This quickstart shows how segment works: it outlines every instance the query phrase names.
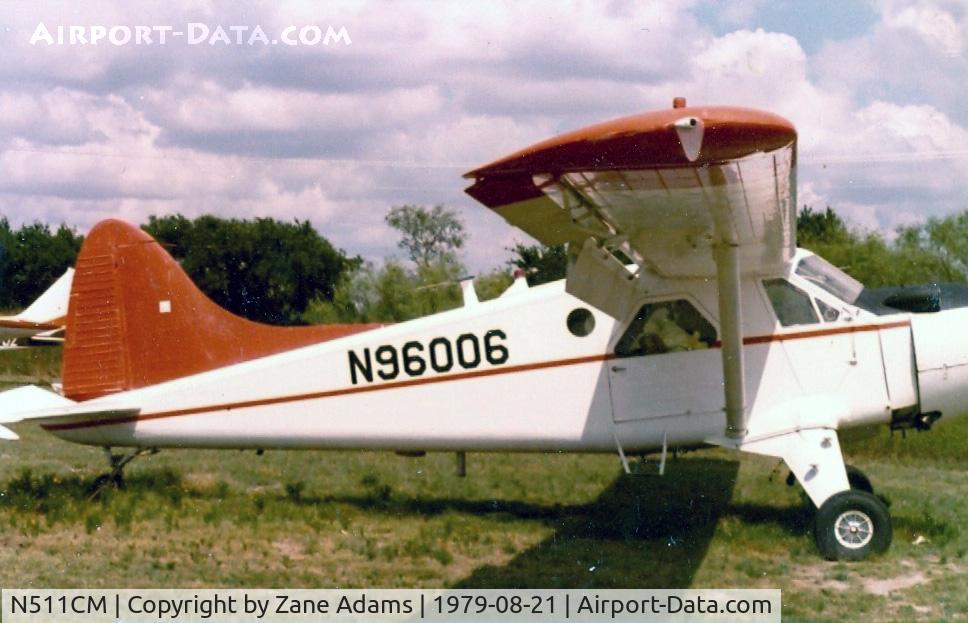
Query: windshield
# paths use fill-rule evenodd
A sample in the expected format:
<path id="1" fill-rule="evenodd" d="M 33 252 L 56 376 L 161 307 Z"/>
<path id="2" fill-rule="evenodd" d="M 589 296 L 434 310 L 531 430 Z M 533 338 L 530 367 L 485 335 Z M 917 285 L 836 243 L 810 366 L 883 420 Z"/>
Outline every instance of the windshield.
<path id="1" fill-rule="evenodd" d="M 803 259 L 796 268 L 796 274 L 819 286 L 839 299 L 850 304 L 854 303 L 862 291 L 864 286 L 859 282 L 848 275 L 819 256 L 813 255 Z"/>

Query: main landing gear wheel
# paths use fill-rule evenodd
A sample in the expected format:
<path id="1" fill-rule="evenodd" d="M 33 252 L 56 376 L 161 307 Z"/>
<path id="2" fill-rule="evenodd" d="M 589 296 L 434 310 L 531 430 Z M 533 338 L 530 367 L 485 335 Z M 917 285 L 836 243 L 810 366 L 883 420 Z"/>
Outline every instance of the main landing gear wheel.
<path id="1" fill-rule="evenodd" d="M 863 491 L 872 494 L 874 493 L 873 487 L 870 480 L 863 471 L 852 465 L 845 465 L 848 482 L 852 490 Z"/>
<path id="2" fill-rule="evenodd" d="M 874 495 L 865 491 L 849 490 L 835 494 L 822 504 L 817 512 L 814 533 L 816 544 L 821 554 L 828 560 L 861 560 L 885 552 L 892 542 L 892 528 L 887 507 Z"/>

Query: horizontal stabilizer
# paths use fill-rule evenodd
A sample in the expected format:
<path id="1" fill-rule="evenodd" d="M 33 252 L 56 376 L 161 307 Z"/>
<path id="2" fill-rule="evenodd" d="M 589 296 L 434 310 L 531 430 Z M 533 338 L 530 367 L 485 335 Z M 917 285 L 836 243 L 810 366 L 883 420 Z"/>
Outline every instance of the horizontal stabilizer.
<path id="1" fill-rule="evenodd" d="M 42 344 L 46 345 L 51 344 L 63 344 L 65 340 L 63 327 L 53 330 L 39 333 L 30 337 L 29 340 L 32 343 Z"/>
<path id="2" fill-rule="evenodd" d="M 24 415 L 54 408 L 60 408 L 76 404 L 71 400 L 53 392 L 36 386 L 24 386 L 0 393 L 0 424 L 15 423 L 29 418 Z"/>
<path id="3" fill-rule="evenodd" d="M 109 401 L 76 402 L 51 391 L 35 386 L 26 386 L 0 393 L 0 424 L 8 424 L 29 420 L 54 427 L 70 427 L 76 422 L 80 423 L 92 420 L 107 420 L 137 416 L 140 412 L 140 407 Z M 0 426 L 0 439 L 17 439 L 16 434 Z"/>

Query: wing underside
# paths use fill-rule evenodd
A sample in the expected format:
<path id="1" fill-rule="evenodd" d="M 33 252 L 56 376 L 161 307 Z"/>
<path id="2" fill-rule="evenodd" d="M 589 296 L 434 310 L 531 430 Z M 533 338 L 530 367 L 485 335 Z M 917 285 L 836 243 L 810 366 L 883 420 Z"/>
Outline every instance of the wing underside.
<path id="1" fill-rule="evenodd" d="M 627 119 L 619 132 L 613 125 L 594 126 L 525 150 L 467 174 L 476 181 L 466 192 L 544 244 L 572 243 L 579 248 L 591 237 L 601 246 L 622 250 L 629 258 L 664 276 L 705 277 L 717 274 L 713 251 L 717 245 L 738 246 L 742 273 L 768 272 L 789 262 L 795 250 L 795 134 L 790 125 L 766 113 L 732 109 L 684 109 L 676 112 L 664 111 Z"/>

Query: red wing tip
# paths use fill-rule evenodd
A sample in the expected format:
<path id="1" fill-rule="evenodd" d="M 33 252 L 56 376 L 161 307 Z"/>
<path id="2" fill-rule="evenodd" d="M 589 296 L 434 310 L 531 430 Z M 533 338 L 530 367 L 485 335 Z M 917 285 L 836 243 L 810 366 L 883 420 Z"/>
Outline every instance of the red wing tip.
<path id="1" fill-rule="evenodd" d="M 534 173 L 550 172 L 535 167 L 554 168 L 563 154 L 571 154 L 592 143 L 625 139 L 641 139 L 652 135 L 658 140 L 664 140 L 664 135 L 673 130 L 673 124 L 684 117 L 695 117 L 702 120 L 708 132 L 733 130 L 737 133 L 751 133 L 765 140 L 771 148 L 775 144 L 792 142 L 796 137 L 796 130 L 791 122 L 776 114 L 755 109 L 723 106 L 684 106 L 642 113 L 596 124 L 565 133 L 537 143 L 464 173 L 463 178 L 473 179 L 492 174 L 530 171 Z M 669 162 L 642 162 L 643 167 L 649 164 L 665 165 Z M 679 154 L 669 154 L 674 157 Z"/>

